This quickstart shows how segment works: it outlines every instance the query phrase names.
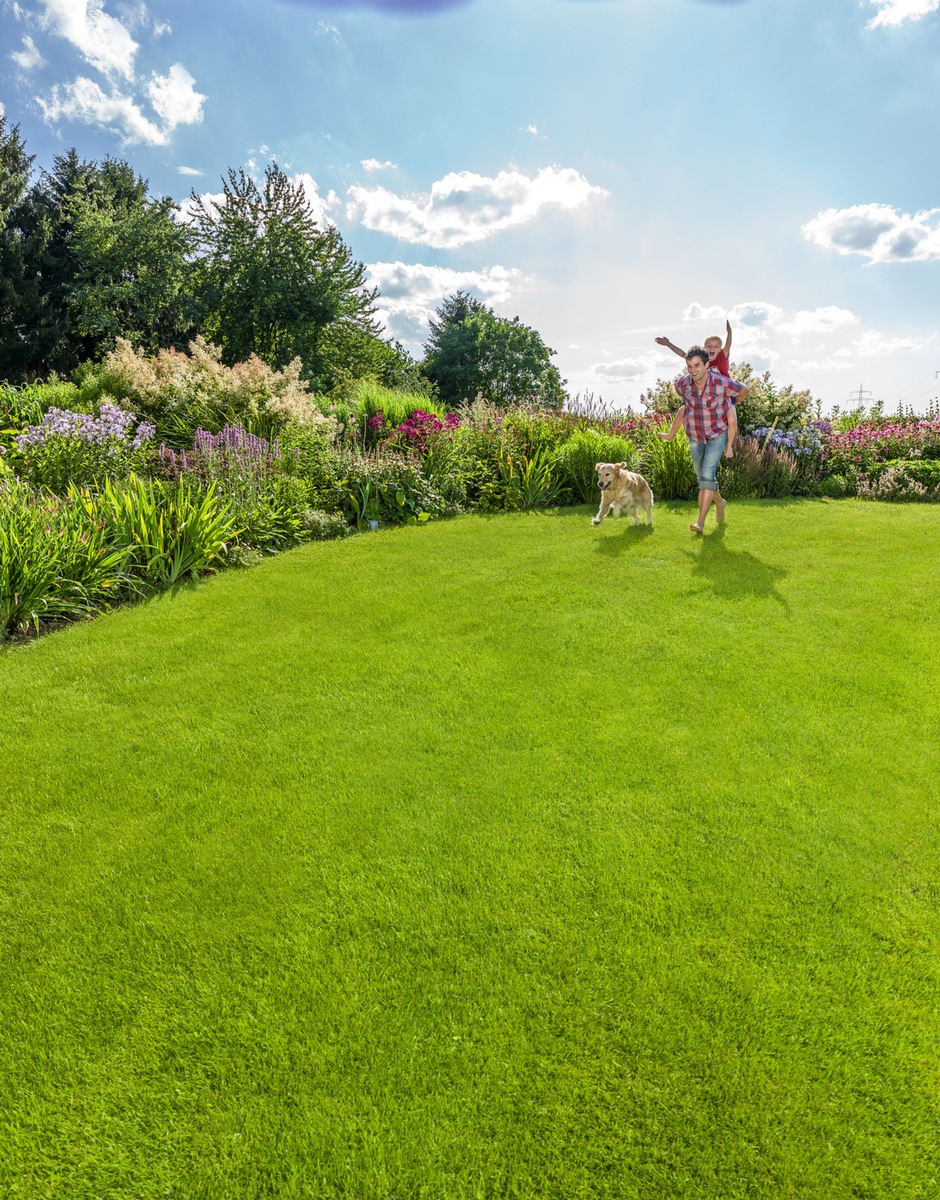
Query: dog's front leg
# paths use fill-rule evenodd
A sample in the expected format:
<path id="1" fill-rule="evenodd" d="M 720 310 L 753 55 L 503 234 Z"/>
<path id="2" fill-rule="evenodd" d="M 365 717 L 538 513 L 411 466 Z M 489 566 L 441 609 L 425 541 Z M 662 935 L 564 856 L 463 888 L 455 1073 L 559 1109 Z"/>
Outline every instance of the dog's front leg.
<path id="1" fill-rule="evenodd" d="M 599 525 L 607 514 L 610 507 L 610 500 L 606 492 L 602 490 L 600 507 L 598 512 L 592 520 L 592 524 Z"/>

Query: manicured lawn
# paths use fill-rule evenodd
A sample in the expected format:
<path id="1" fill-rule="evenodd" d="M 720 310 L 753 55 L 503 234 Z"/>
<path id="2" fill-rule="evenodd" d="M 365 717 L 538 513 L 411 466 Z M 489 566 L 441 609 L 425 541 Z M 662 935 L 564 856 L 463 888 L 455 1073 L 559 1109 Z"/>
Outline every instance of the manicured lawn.
<path id="1" fill-rule="evenodd" d="M 658 506 L 652 534 L 618 521 L 593 530 L 585 510 L 452 521 L 312 546 L 0 654 L 0 1196 L 41 1200 L 534 1198 L 914 1200 L 940 1191 L 938 829 L 940 762 L 940 514 L 936 507 L 814 501 L 730 505 L 727 534 L 691 539 L 691 505 Z"/>

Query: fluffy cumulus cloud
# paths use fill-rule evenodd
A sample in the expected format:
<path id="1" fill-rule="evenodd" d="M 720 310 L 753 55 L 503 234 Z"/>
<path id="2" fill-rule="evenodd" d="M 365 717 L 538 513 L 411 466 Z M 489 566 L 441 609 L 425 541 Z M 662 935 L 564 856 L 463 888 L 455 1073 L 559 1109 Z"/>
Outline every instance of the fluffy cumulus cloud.
<path id="1" fill-rule="evenodd" d="M 826 334 L 856 324 L 858 320 L 857 316 L 849 310 L 830 305 L 811 310 L 799 310 L 790 318 L 779 323 L 776 327 L 779 331 L 797 338 L 812 333 Z"/>
<path id="2" fill-rule="evenodd" d="M 481 241 L 501 231 L 527 223 L 549 206 L 572 210 L 609 194 L 603 189 L 592 185 L 575 169 L 554 167 L 542 168 L 533 179 L 517 171 L 502 171 L 494 179 L 470 172 L 451 173 L 433 184 L 430 193 L 417 196 L 401 196 L 385 188 L 351 187 L 348 192 L 347 217 L 360 221 L 368 229 L 389 234 L 397 239 L 438 249 L 450 249 Z"/>
<path id="3" fill-rule="evenodd" d="M 896 26 L 908 21 L 918 20 L 940 9 L 940 0 L 869 0 L 878 10 L 877 14 L 867 22 L 867 28 L 876 28 L 880 26 Z"/>
<path id="4" fill-rule="evenodd" d="M 114 133 L 124 145 L 136 144 L 165 145 L 176 126 L 201 122 L 206 97 L 197 91 L 193 77 L 180 62 L 172 65 L 164 76 L 155 70 L 145 84 L 138 76 L 135 64 L 141 47 L 134 35 L 158 38 L 171 31 L 170 26 L 153 20 L 145 3 L 114 0 L 37 0 L 37 11 L 29 12 L 18 3 L 9 4 L 14 16 L 47 37 L 60 38 L 69 43 L 84 62 L 104 78 L 98 82 L 82 73 L 69 82 L 60 79 L 49 91 L 36 96 L 36 103 L 47 122 L 70 121 L 96 125 Z M 46 65 L 42 53 L 31 37 L 25 36 L 22 50 L 10 55 L 23 71 Z M 118 9 L 119 17 L 106 10 L 106 2 Z"/>
<path id="5" fill-rule="evenodd" d="M 366 172 L 373 173 L 377 171 L 397 169 L 399 165 L 389 160 L 381 161 L 375 158 L 361 159 L 361 165 Z"/>
<path id="6" fill-rule="evenodd" d="M 471 293 L 486 303 L 497 305 L 506 304 L 524 277 L 519 270 L 496 265 L 476 271 L 462 271 L 440 266 L 395 262 L 375 262 L 368 267 L 370 281 L 380 292 L 378 314 L 389 334 L 411 347 L 417 347 L 427 339 L 429 323 L 443 299 L 459 290 Z"/>
<path id="7" fill-rule="evenodd" d="M 924 347 L 936 340 L 936 335 L 922 336 L 893 336 L 876 331 L 872 331 L 853 342 L 852 349 L 860 358 L 875 357 L 881 358 L 894 353 L 919 349 Z"/>
<path id="8" fill-rule="evenodd" d="M 32 70 L 45 65 L 45 60 L 31 37 L 25 35 L 22 39 L 22 50 L 11 52 L 10 57 L 19 68 L 24 71 Z"/>
<path id="9" fill-rule="evenodd" d="M 167 132 L 182 124 L 196 124 L 202 121 L 202 107 L 206 97 L 195 90 L 195 78 L 179 63 L 175 63 L 164 77 L 154 73 L 146 89 L 153 109 L 163 121 Z"/>
<path id="10" fill-rule="evenodd" d="M 41 13 L 39 19 L 40 27 L 70 42 L 79 52 L 88 64 L 108 76 L 116 76 L 131 81 L 134 76 L 134 58 L 139 47 L 126 25 L 104 11 L 104 0 L 40 0 Z"/>
<path id="11" fill-rule="evenodd" d="M 802 226 L 803 236 L 810 242 L 843 255 L 860 255 L 872 263 L 930 261 L 940 259 L 940 209 L 935 208 L 911 214 L 902 213 L 889 205 L 872 203 L 840 209 L 828 208 Z"/>
<path id="12" fill-rule="evenodd" d="M 97 125 L 110 130 L 120 137 L 124 144 L 139 143 L 164 146 L 169 140 L 167 132 L 146 117 L 133 99 L 113 89 L 106 93 L 96 82 L 79 76 L 73 83 L 62 85 L 55 85 L 46 97 L 37 97 L 37 103 L 46 121 L 50 123 L 66 120 Z"/>
<path id="13" fill-rule="evenodd" d="M 335 191 L 331 190 L 325 195 L 321 194 L 316 180 L 307 172 L 301 172 L 291 176 L 291 182 L 302 187 L 304 196 L 317 223 L 321 228 L 335 223 L 332 214 L 341 204 L 340 198 Z"/>
<path id="14" fill-rule="evenodd" d="M 667 361 L 653 351 L 633 357 L 629 356 L 595 363 L 589 368 L 588 374 L 590 381 L 602 384 L 637 383 L 642 386 L 652 382 L 657 375 L 671 376 L 681 373 L 682 368 L 680 360 L 673 356 Z"/>
<path id="15" fill-rule="evenodd" d="M 697 302 L 690 304 L 683 313 L 683 320 L 688 321 L 708 320 L 714 323 L 718 322 L 722 328 L 726 319 L 731 321 L 733 325 L 740 326 L 757 327 L 774 323 L 783 312 L 779 307 L 762 301 L 741 302 L 730 309 L 715 305 L 704 306 Z M 720 330 L 716 325 L 715 334 Z"/>

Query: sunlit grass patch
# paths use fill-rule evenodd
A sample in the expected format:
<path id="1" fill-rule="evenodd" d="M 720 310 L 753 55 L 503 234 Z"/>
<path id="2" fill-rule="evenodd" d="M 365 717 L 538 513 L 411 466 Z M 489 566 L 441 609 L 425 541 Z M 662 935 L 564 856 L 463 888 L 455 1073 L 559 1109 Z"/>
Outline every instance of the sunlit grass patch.
<path id="1" fill-rule="evenodd" d="M 652 532 L 612 520 L 593 530 L 588 509 L 454 521 L 313 545 L 0 655 L 3 754 L 0 869 L 1 955 L 0 1194 L 81 1197 L 715 1197 L 929 1197 L 936 1186 L 937 798 L 940 641 L 934 598 L 940 562 L 932 510 L 847 502 L 731 504 L 727 531 L 690 538 L 688 505 L 657 505 Z"/>

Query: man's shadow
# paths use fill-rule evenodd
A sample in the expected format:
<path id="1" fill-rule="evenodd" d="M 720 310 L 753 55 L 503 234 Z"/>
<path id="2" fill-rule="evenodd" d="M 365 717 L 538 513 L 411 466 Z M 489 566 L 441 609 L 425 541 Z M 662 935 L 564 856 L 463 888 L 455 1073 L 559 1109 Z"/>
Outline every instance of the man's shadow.
<path id="1" fill-rule="evenodd" d="M 790 611 L 788 602 L 777 590 L 777 582 L 789 574 L 781 567 L 765 563 L 751 552 L 730 550 L 725 541 L 725 526 L 718 526 L 716 530 L 702 538 L 699 552 L 683 551 L 693 562 L 691 574 L 704 580 L 717 596 L 729 600 L 739 600 L 748 596 L 771 599 L 782 605 L 786 613 Z"/>

